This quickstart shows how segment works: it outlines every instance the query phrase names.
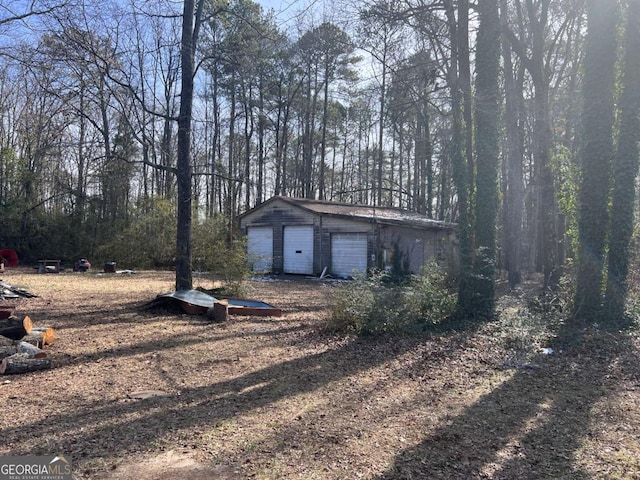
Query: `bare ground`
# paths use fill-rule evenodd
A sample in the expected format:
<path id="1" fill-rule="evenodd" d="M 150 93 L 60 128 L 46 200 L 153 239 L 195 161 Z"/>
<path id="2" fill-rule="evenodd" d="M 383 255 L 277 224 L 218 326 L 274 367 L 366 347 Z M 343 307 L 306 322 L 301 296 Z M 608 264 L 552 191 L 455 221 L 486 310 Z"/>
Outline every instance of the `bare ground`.
<path id="1" fill-rule="evenodd" d="M 40 297 L 18 301 L 17 312 L 30 315 L 36 325 L 56 327 L 59 340 L 47 349 L 55 365 L 52 370 L 0 378 L 0 455 L 63 454 L 73 459 L 75 479 L 145 480 L 274 479 L 541 479 L 640 478 L 640 410 L 640 367 L 637 334 L 587 333 L 585 341 L 565 351 L 547 355 L 538 354 L 516 361 L 504 331 L 492 324 L 468 331 L 358 338 L 327 333 L 322 329 L 334 286 L 307 279 L 247 283 L 247 296 L 274 304 L 284 310 L 282 318 L 234 317 L 222 325 L 170 310 L 152 311 L 139 308 L 158 294 L 173 290 L 174 276 L 169 272 L 141 272 L 130 276 L 63 273 L 39 275 L 26 270 L 11 270 L 1 277 L 8 283 L 23 286 Z M 518 315 L 521 300 L 516 293 L 501 300 L 502 315 Z M 150 390 L 165 394 L 145 399 L 131 399 L 131 393 Z M 195 285 L 213 289 L 214 281 L 196 276 Z"/>

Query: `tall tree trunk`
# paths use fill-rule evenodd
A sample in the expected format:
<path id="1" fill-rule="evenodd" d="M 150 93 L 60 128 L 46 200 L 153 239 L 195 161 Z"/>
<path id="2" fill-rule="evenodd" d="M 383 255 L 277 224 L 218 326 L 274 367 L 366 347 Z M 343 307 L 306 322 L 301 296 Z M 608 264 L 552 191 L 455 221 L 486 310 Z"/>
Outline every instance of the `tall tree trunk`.
<path id="1" fill-rule="evenodd" d="M 265 132 L 266 120 L 264 96 L 264 89 L 263 80 L 261 76 L 260 80 L 259 91 L 258 133 L 258 175 L 256 189 L 256 199 L 255 203 L 259 204 L 263 202 L 265 157 Z"/>
<path id="2" fill-rule="evenodd" d="M 531 4 L 527 2 L 529 20 L 532 31 L 532 50 L 529 70 L 531 74 L 535 92 L 534 109 L 534 155 L 536 170 L 536 175 L 539 190 L 538 215 L 537 215 L 541 240 L 539 244 L 541 248 L 545 291 L 556 291 L 560 280 L 559 249 L 557 226 L 557 209 L 555 195 L 554 178 L 551 162 L 552 139 L 549 92 L 550 80 L 545 67 L 545 28 L 547 24 L 550 0 L 544 0 L 539 7 L 540 12 L 538 17 Z"/>
<path id="3" fill-rule="evenodd" d="M 322 123 L 319 172 L 319 200 L 325 200 L 326 198 L 325 188 L 326 188 L 325 182 L 326 164 L 326 153 L 327 147 L 326 143 L 327 139 L 328 109 L 329 101 L 329 64 L 327 63 L 325 67 L 324 77 Z"/>
<path id="4" fill-rule="evenodd" d="M 398 165 L 398 205 L 400 208 L 404 208 L 404 175 L 403 168 L 404 146 L 404 127 L 402 123 L 397 124 L 398 132 L 398 141 L 399 145 L 398 158 L 399 158 Z"/>
<path id="5" fill-rule="evenodd" d="M 307 97 L 305 115 L 303 152 L 303 196 L 306 198 L 315 198 L 313 187 L 314 151 L 315 116 L 316 112 L 318 92 L 318 79 L 317 68 L 313 69 L 309 66 L 308 70 Z"/>
<path id="6" fill-rule="evenodd" d="M 579 238 L 576 291 L 574 304 L 576 321 L 595 320 L 599 317 L 602 298 L 602 290 L 605 244 L 608 224 L 607 206 L 609 198 L 610 170 L 613 151 L 612 138 L 616 49 L 616 26 L 618 18 L 617 2 L 606 2 L 602 0 L 591 0 L 588 9 L 588 29 L 584 65 L 583 95 L 584 99 L 582 161 L 582 179 L 580 187 L 578 206 L 578 218 Z"/>
<path id="7" fill-rule="evenodd" d="M 181 80 L 180 109 L 178 119 L 178 133 L 177 164 L 176 168 L 178 192 L 176 251 L 176 290 L 192 289 L 192 214 L 191 210 L 192 200 L 191 127 L 194 83 L 195 51 L 199 28 L 199 20 L 201 16 L 204 0 L 198 0 L 197 11 L 193 0 L 185 0 L 183 8 L 181 46 Z"/>
<path id="8" fill-rule="evenodd" d="M 249 84 L 247 88 L 248 95 L 245 95 L 243 104 L 245 114 L 244 131 L 244 170 L 243 181 L 245 188 L 245 192 L 244 211 L 249 210 L 251 206 L 252 180 L 251 171 L 251 140 L 253 136 L 254 128 L 254 122 L 252 109 L 253 97 L 252 88 Z"/>
<path id="9" fill-rule="evenodd" d="M 557 290 L 561 274 L 561 267 L 559 263 L 561 245 L 558 241 L 557 218 L 557 208 L 555 196 L 554 176 L 551 164 L 551 152 L 552 144 L 551 121 L 549 111 L 549 104 L 548 89 L 541 86 L 536 88 L 534 133 L 535 139 L 534 154 L 538 168 L 540 196 L 538 218 L 542 240 L 541 244 L 543 258 L 544 292 L 552 292 Z"/>
<path id="10" fill-rule="evenodd" d="M 512 52 L 503 41 L 503 59 L 505 83 L 505 124 L 507 148 L 506 155 L 507 184 L 505 194 L 505 216 L 504 235 L 505 265 L 508 272 L 508 280 L 511 288 L 521 282 L 521 260 L 522 226 L 524 199 L 523 164 L 523 134 L 520 127 L 521 103 L 521 93 L 519 93 L 522 82 L 517 79 L 513 69 Z M 502 0 L 502 11 L 503 23 L 507 21 L 507 0 Z M 517 75 L 520 80 L 523 75 Z"/>
<path id="11" fill-rule="evenodd" d="M 377 161 L 377 176 L 376 180 L 377 186 L 377 205 L 383 205 L 382 198 L 383 185 L 384 155 L 384 147 L 383 143 L 384 139 L 384 128 L 385 106 L 386 99 L 387 65 L 387 44 L 385 41 L 381 63 L 382 71 L 381 73 L 382 77 L 380 97 L 379 114 L 378 148 Z"/>
<path id="12" fill-rule="evenodd" d="M 471 82 L 471 72 L 469 38 L 469 0 L 459 0 L 458 5 L 458 18 L 457 41 L 459 72 L 459 87 L 462 93 L 463 97 L 462 109 L 464 134 L 464 153 L 468 171 L 467 175 L 469 188 L 473 189 L 474 173 L 475 171 L 473 149 L 473 108 Z M 470 194 L 470 201 L 473 196 L 473 192 L 471 189 Z"/>
<path id="13" fill-rule="evenodd" d="M 440 164 L 440 182 L 438 206 L 438 215 L 437 219 L 444 222 L 450 214 L 450 198 L 451 194 L 450 187 L 450 170 L 449 166 L 450 162 L 450 155 L 448 152 L 440 156 L 441 161 Z"/>
<path id="14" fill-rule="evenodd" d="M 608 322 L 613 325 L 622 324 L 624 319 L 625 305 L 628 292 L 627 276 L 629 267 L 629 247 L 634 227 L 635 182 L 638 172 L 640 126 L 640 0 L 627 0 L 627 9 L 626 40 L 622 91 L 620 102 L 620 128 L 617 149 L 613 166 L 613 184 L 611 216 L 611 232 L 609 238 L 609 250 L 607 282 L 605 296 L 605 310 Z"/>
<path id="15" fill-rule="evenodd" d="M 475 285 L 473 304 L 473 314 L 488 318 L 493 313 L 495 289 L 496 235 L 496 224 L 499 194 L 498 181 L 499 155 L 499 109 L 500 33 L 501 29 L 497 0 L 484 0 L 479 5 L 479 23 L 476 60 L 475 144 L 476 148 L 476 167 L 475 226 L 474 231 L 477 244 L 477 251 L 474 263 Z"/>
<path id="16" fill-rule="evenodd" d="M 452 220 L 457 221 L 458 227 L 457 231 L 460 247 L 460 275 L 457 304 L 457 315 L 463 317 L 470 316 L 471 312 L 473 295 L 472 279 L 473 273 L 473 260 L 471 244 L 471 228 L 469 210 L 469 171 L 466 160 L 465 152 L 465 131 L 463 111 L 464 96 L 459 75 L 458 63 L 468 62 L 468 57 L 464 62 L 460 58 L 462 54 L 458 47 L 460 37 L 466 37 L 458 32 L 459 26 L 468 22 L 457 22 L 452 0 L 446 0 L 445 5 L 451 43 L 451 64 L 449 70 L 449 84 L 451 89 L 452 103 L 452 134 L 451 147 L 452 179 L 456 191 L 458 216 Z M 468 7 L 463 14 L 468 16 Z"/>
<path id="17" fill-rule="evenodd" d="M 215 212 L 216 198 L 216 192 L 220 189 L 215 187 L 219 184 L 218 183 L 217 168 L 218 162 L 222 160 L 222 151 L 220 137 L 221 128 L 222 128 L 220 116 L 220 108 L 218 96 L 219 87 L 218 84 L 219 80 L 216 73 L 213 82 L 213 130 L 214 128 L 211 150 L 210 169 L 211 177 L 209 181 L 210 183 L 210 216 L 213 216 Z"/>
<path id="18" fill-rule="evenodd" d="M 284 107 L 282 99 L 283 97 L 283 83 L 281 78 L 278 84 L 278 105 L 275 125 L 274 126 L 275 148 L 275 174 L 274 195 L 281 195 L 282 175 L 282 138 L 281 131 L 284 130 L 282 125 L 284 114 Z"/>
<path id="19" fill-rule="evenodd" d="M 424 182 L 424 170 L 426 151 L 425 131 L 424 118 L 420 110 L 416 114 L 415 133 L 414 162 L 413 175 L 414 179 L 412 199 L 413 210 L 419 213 L 424 213 L 424 192 L 423 188 Z"/>
<path id="20" fill-rule="evenodd" d="M 433 218 L 433 191 L 434 183 L 433 160 L 433 149 L 431 137 L 431 120 L 428 108 L 429 108 L 428 95 L 427 88 L 425 87 L 423 95 L 425 96 L 423 102 L 423 113 L 424 119 L 423 126 L 424 130 L 425 158 L 425 171 L 423 175 L 424 181 L 424 185 L 422 189 L 422 202 L 424 206 L 424 212 L 428 218 Z"/>

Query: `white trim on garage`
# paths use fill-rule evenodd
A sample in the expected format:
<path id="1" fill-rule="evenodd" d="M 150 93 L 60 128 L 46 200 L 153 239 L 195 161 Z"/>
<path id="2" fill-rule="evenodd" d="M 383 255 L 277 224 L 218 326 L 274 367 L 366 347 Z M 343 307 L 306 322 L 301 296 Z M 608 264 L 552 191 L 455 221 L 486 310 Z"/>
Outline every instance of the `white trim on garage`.
<path id="1" fill-rule="evenodd" d="M 271 272 L 273 264 L 273 227 L 247 227 L 247 233 L 248 241 L 247 248 L 249 264 L 253 272 L 261 272 L 259 273 Z"/>
<path id="2" fill-rule="evenodd" d="M 305 274 L 309 275 L 313 274 L 313 256 L 314 252 L 313 243 L 313 226 L 284 226 L 283 251 L 283 259 L 284 263 L 283 267 L 284 273 L 299 274 Z"/>
<path id="3" fill-rule="evenodd" d="M 366 272 L 367 268 L 367 233 L 333 233 L 331 236 L 331 272 L 336 276 L 345 278 L 352 277 L 353 275 Z"/>

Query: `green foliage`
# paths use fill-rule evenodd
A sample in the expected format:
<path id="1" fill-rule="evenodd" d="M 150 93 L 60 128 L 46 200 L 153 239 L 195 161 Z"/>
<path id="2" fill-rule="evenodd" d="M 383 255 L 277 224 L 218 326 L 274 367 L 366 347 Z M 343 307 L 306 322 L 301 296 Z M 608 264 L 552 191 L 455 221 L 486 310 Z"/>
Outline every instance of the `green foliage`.
<path id="1" fill-rule="evenodd" d="M 559 325 L 559 315 L 540 314 L 539 304 L 535 303 L 520 309 L 510 315 L 501 314 L 497 323 L 490 325 L 490 331 L 500 342 L 512 361 L 520 363 L 526 363 L 539 355 L 540 349 L 549 347 L 553 342 L 554 337 Z"/>
<path id="2" fill-rule="evenodd" d="M 561 145 L 557 145 L 552 160 L 552 168 L 554 175 L 559 214 L 560 212 L 566 218 L 566 234 L 569 239 L 570 247 L 570 251 L 577 252 L 578 244 L 577 202 L 580 171 L 579 166 L 574 160 L 569 149 Z"/>
<path id="3" fill-rule="evenodd" d="M 394 242 L 391 257 L 391 269 L 387 273 L 388 279 L 393 282 L 398 283 L 405 281 L 410 275 L 410 269 L 409 258 L 407 254 L 401 250 L 397 242 Z M 381 269 L 384 269 L 386 266 L 381 258 L 379 264 Z"/>
<path id="4" fill-rule="evenodd" d="M 400 284 L 391 282 L 385 272 L 373 272 L 368 277 L 363 276 L 338 288 L 334 297 L 335 301 L 331 307 L 331 315 L 328 327 L 333 330 L 352 332 L 360 334 L 373 334 L 396 331 L 413 331 L 426 328 L 439 323 L 453 313 L 455 306 L 455 296 L 447 289 L 445 276 L 437 265 L 431 264 L 424 268 L 422 274 L 409 277 L 408 281 Z"/>
<path id="5" fill-rule="evenodd" d="M 531 361 L 540 353 L 541 348 L 551 347 L 555 349 L 562 348 L 566 341 L 568 335 L 572 335 L 566 328 L 565 322 L 567 317 L 573 310 L 572 303 L 575 292 L 575 276 L 571 273 L 561 277 L 557 289 L 547 294 L 534 294 L 530 287 L 523 285 L 522 290 L 517 296 L 522 298 L 525 302 L 518 302 L 519 309 L 506 308 L 496 316 L 496 321 L 487 325 L 487 333 L 498 338 L 509 355 L 511 361 L 521 363 Z M 536 282 L 535 292 L 539 292 Z"/>
<path id="6" fill-rule="evenodd" d="M 157 198 L 141 200 L 132 214 L 129 226 L 116 233 L 111 240 L 97 249 L 95 261 L 115 261 L 124 268 L 169 268 L 173 266 L 175 257 L 176 230 L 175 209 L 168 201 Z"/>
<path id="7" fill-rule="evenodd" d="M 192 239 L 193 259 L 194 270 L 209 271 L 225 283 L 225 293 L 236 295 L 241 293 L 242 282 L 249 274 L 246 250 L 246 242 L 244 238 L 233 238 L 229 243 L 229 231 L 227 219 L 221 216 L 208 218 L 203 221 L 193 225 Z"/>
<path id="8" fill-rule="evenodd" d="M 139 203 L 132 215 L 132 220 L 128 227 L 117 233 L 112 240 L 97 249 L 94 261 L 98 264 L 103 261 L 114 261 L 123 268 L 173 268 L 175 260 L 176 228 L 175 209 L 167 200 L 149 199 Z M 228 226 L 225 218 L 220 216 L 193 223 L 192 240 L 193 270 L 208 271 L 224 281 L 229 290 L 238 291 L 241 283 L 248 273 L 245 242 L 241 239 L 234 239 L 229 243 Z"/>

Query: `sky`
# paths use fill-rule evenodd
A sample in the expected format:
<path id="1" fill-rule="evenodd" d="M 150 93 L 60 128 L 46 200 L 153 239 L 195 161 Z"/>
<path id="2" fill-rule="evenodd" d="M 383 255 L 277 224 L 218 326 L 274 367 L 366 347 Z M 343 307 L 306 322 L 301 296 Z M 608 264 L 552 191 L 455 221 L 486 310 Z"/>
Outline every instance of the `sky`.
<path id="1" fill-rule="evenodd" d="M 276 14 L 281 17 L 294 16 L 301 10 L 307 8 L 312 3 L 318 3 L 311 0 L 255 0 L 266 9 L 273 9 Z"/>
<path id="2" fill-rule="evenodd" d="M 276 16 L 282 24 L 288 23 L 314 10 L 319 10 L 325 5 L 329 3 L 325 0 L 253 0 L 257 3 L 263 6 L 266 11 L 273 10 Z"/>

